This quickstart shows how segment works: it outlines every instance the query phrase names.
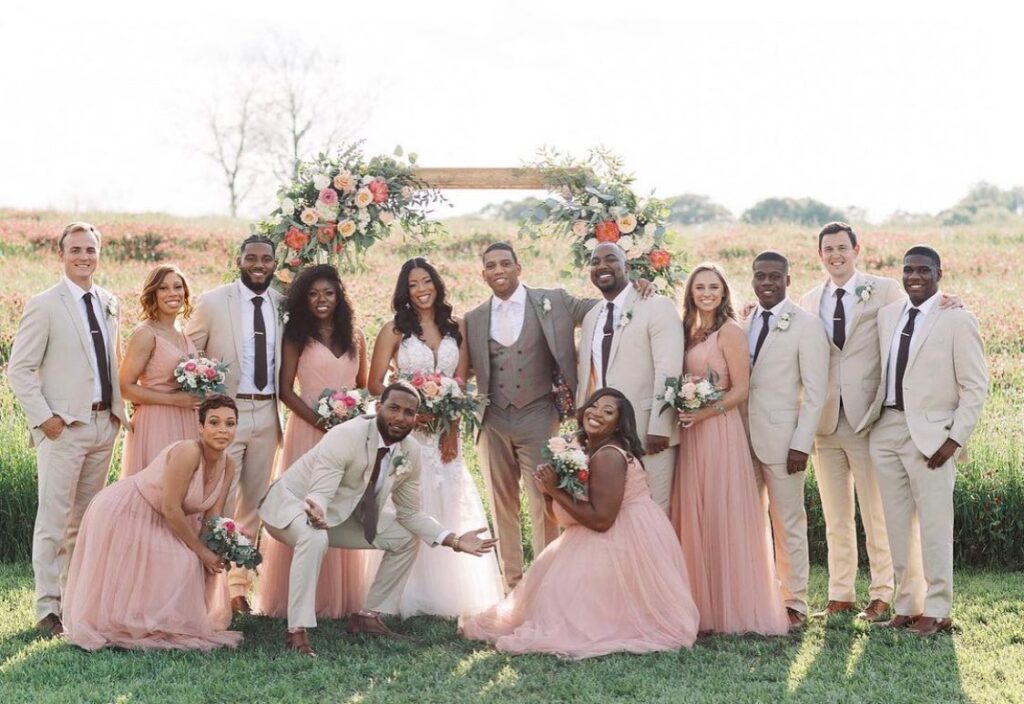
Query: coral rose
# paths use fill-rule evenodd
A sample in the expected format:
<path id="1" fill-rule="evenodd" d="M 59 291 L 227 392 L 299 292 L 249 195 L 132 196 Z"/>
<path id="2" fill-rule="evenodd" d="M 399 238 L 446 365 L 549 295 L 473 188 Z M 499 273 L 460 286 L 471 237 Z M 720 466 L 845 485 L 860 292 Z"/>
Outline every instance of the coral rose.
<path id="1" fill-rule="evenodd" d="M 577 474 L 579 480 L 586 482 L 589 478 L 589 471 L 586 469 L 581 469 Z"/>
<path id="2" fill-rule="evenodd" d="M 319 215 L 315 209 L 307 207 L 301 212 L 300 219 L 303 224 L 310 226 L 319 221 Z"/>
<path id="3" fill-rule="evenodd" d="M 620 233 L 619 228 L 615 221 L 609 220 L 599 223 L 595 228 L 595 237 L 597 241 L 603 243 L 607 242 L 616 243 L 620 238 Z"/>
<path id="4" fill-rule="evenodd" d="M 349 218 L 338 223 L 338 231 L 341 236 L 347 238 L 352 236 L 356 230 L 356 224 Z"/>
<path id="5" fill-rule="evenodd" d="M 327 206 L 332 206 L 337 204 L 339 199 L 338 194 L 336 191 L 328 187 L 321 190 L 318 197 L 319 202 Z"/>
<path id="6" fill-rule="evenodd" d="M 654 249 L 648 254 L 648 258 L 652 266 L 655 270 L 661 270 L 666 268 L 671 264 L 672 255 L 667 251 L 663 249 Z"/>
<path id="7" fill-rule="evenodd" d="M 373 202 L 378 203 L 386 201 L 389 196 L 389 188 L 387 183 L 383 178 L 378 178 L 368 184 L 368 188 L 373 195 Z"/>
<path id="8" fill-rule="evenodd" d="M 317 229 L 317 239 L 322 244 L 327 244 L 333 240 L 336 234 L 336 223 L 327 223 Z"/>
<path id="9" fill-rule="evenodd" d="M 289 229 L 284 238 L 285 245 L 294 250 L 300 250 L 308 243 L 309 237 L 306 233 L 294 227 Z"/>
<path id="10" fill-rule="evenodd" d="M 302 264 L 302 260 L 298 257 L 292 257 L 288 262 L 289 266 L 294 268 L 298 268 Z"/>
<path id="11" fill-rule="evenodd" d="M 355 199 L 356 205 L 360 208 L 365 208 L 374 201 L 374 194 L 367 188 L 361 188 L 356 192 Z"/>

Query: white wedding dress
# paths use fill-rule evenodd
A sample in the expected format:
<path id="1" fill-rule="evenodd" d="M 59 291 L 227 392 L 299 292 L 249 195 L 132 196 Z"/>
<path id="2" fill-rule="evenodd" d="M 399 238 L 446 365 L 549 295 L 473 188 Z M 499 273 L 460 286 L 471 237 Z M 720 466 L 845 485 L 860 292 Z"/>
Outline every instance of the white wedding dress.
<path id="1" fill-rule="evenodd" d="M 494 553 L 479 557 L 458 553 L 444 547 L 431 547 L 421 542 L 419 551 L 400 603 L 400 616 L 404 618 L 421 614 L 451 617 L 475 614 L 497 603 L 503 596 L 502 581 Z M 454 461 L 447 463 L 441 461 L 437 435 L 427 435 L 416 432 L 415 436 L 422 446 L 421 463 L 421 496 L 423 512 L 438 520 L 443 527 L 461 534 L 469 530 L 488 526 L 483 505 L 475 484 L 464 463 L 461 451 Z M 454 376 L 459 360 L 459 347 L 452 337 L 444 337 L 439 347 L 436 360 L 432 349 L 417 337 L 411 336 L 402 340 L 396 354 L 400 373 L 428 373 L 437 371 L 447 376 Z"/>

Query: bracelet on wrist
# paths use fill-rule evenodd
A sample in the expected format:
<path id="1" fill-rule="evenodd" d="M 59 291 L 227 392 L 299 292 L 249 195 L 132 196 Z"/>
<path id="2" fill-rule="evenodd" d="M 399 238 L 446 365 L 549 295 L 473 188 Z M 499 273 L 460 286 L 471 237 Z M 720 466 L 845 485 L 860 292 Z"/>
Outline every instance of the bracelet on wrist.
<path id="1" fill-rule="evenodd" d="M 454 551 L 459 552 L 459 538 L 460 537 L 457 536 L 453 537 L 452 545 L 451 546 Z"/>
<path id="2" fill-rule="evenodd" d="M 726 411 L 724 404 L 720 403 L 717 403 L 713 405 L 714 410 L 720 415 L 724 415 Z"/>

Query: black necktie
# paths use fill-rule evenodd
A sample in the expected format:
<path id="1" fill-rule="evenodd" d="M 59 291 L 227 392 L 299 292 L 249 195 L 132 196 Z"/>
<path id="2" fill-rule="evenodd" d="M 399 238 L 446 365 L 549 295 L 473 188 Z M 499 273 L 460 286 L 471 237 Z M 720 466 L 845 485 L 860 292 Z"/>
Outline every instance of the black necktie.
<path id="1" fill-rule="evenodd" d="M 112 400 L 112 389 L 109 368 L 108 358 L 101 328 L 92 304 L 92 292 L 86 292 L 83 297 L 87 313 L 90 331 L 96 357 L 98 371 L 100 378 L 102 403 L 109 407 Z"/>
<path id="2" fill-rule="evenodd" d="M 254 384 L 256 388 L 261 390 L 265 388 L 268 382 L 266 338 L 266 330 L 265 323 L 261 308 L 264 299 L 258 295 L 251 299 L 254 306 L 253 323 L 255 336 L 254 340 L 255 350 Z"/>
<path id="3" fill-rule="evenodd" d="M 846 317 L 842 299 L 846 292 L 841 287 L 835 291 L 836 301 L 833 319 L 833 340 L 836 347 L 842 350 L 845 343 L 846 333 L 845 329 L 846 325 Z"/>
<path id="4" fill-rule="evenodd" d="M 914 328 L 916 315 L 920 312 L 917 308 L 911 307 L 908 312 L 909 318 L 901 333 L 898 350 L 896 364 L 895 391 L 895 407 L 902 412 L 904 409 L 903 388 L 903 379 L 908 361 L 910 344 Z"/>
<path id="5" fill-rule="evenodd" d="M 766 338 L 769 333 L 769 323 L 771 315 L 771 312 L 766 310 L 762 312 L 763 324 L 758 336 L 755 346 L 753 358 L 753 363 L 756 363 L 759 353 Z"/>
<path id="6" fill-rule="evenodd" d="M 383 458 L 389 452 L 389 448 L 383 447 L 378 449 L 376 459 L 369 482 L 360 503 L 361 511 L 360 511 L 364 529 L 364 536 L 367 542 L 372 544 L 377 534 L 378 514 L 376 495 L 376 485 L 380 474 Z"/>
<path id="7" fill-rule="evenodd" d="M 607 386 L 606 375 L 611 350 L 611 346 L 614 333 L 613 317 L 614 303 L 609 301 L 606 306 L 607 316 L 603 329 L 603 335 L 601 345 L 602 352 L 601 375 L 601 387 Z"/>

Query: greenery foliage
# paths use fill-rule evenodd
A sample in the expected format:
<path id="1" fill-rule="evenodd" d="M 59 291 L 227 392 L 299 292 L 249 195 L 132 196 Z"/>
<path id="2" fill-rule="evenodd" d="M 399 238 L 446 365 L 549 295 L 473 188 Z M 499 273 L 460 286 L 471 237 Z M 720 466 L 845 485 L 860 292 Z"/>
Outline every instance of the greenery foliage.
<path id="1" fill-rule="evenodd" d="M 666 198 L 665 201 L 669 208 L 668 221 L 682 225 L 699 225 L 703 224 L 727 222 L 733 219 L 732 213 L 725 207 L 712 201 L 708 196 L 695 194 L 683 194 L 675 197 Z"/>
<path id="2" fill-rule="evenodd" d="M 744 222 L 752 224 L 788 223 L 813 227 L 822 225 L 828 222 L 846 220 L 848 216 L 844 212 L 813 199 L 807 198 L 798 199 L 790 198 L 768 198 L 757 203 L 742 214 L 741 218 Z"/>

